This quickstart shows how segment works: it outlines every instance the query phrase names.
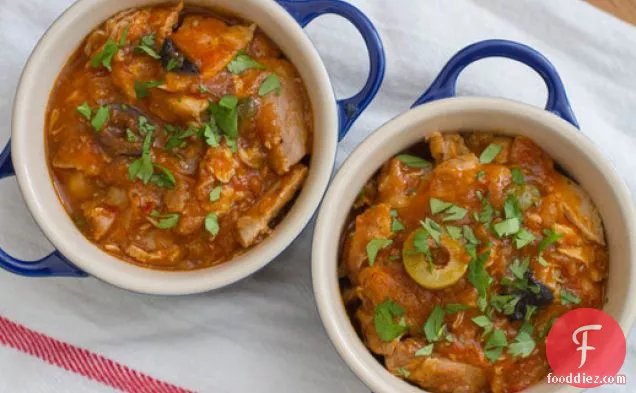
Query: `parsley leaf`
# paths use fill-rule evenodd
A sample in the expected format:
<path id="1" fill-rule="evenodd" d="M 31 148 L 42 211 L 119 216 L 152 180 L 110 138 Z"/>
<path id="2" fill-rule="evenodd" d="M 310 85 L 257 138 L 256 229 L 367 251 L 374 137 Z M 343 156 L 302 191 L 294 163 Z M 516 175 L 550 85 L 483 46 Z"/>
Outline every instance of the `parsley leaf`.
<path id="1" fill-rule="evenodd" d="M 97 68 L 101 65 L 105 67 L 107 70 L 112 71 L 111 63 L 112 59 L 119 49 L 118 44 L 112 38 L 108 38 L 108 39 L 102 48 L 100 52 L 91 59 L 91 64 L 93 68 Z"/>
<path id="2" fill-rule="evenodd" d="M 529 231 L 525 228 L 521 228 L 520 231 L 515 234 L 515 244 L 517 249 L 520 249 L 531 243 L 536 240 L 535 236 Z"/>
<path id="3" fill-rule="evenodd" d="M 497 361 L 501 355 L 504 348 L 508 345 L 505 333 L 501 329 L 496 329 L 491 334 L 486 342 L 484 349 L 485 349 L 484 353 L 487 358 L 493 363 Z"/>
<path id="4" fill-rule="evenodd" d="M 482 208 L 477 217 L 480 223 L 485 224 L 487 224 L 491 222 L 493 218 L 494 214 L 494 209 L 487 198 L 488 197 L 481 196 L 480 194 L 480 199 L 482 204 Z"/>
<path id="5" fill-rule="evenodd" d="M 104 127 L 110 117 L 109 110 L 108 106 L 104 105 L 99 108 L 96 113 L 91 122 L 92 127 L 99 133 Z"/>
<path id="6" fill-rule="evenodd" d="M 164 83 L 161 81 L 156 81 L 152 80 L 145 82 L 134 80 L 134 88 L 137 99 L 141 99 L 145 98 L 149 96 L 149 89 L 157 87 L 162 85 Z"/>
<path id="7" fill-rule="evenodd" d="M 525 180 L 523 172 L 518 168 L 512 168 L 511 170 L 512 180 L 514 184 L 521 185 L 525 184 Z"/>
<path id="8" fill-rule="evenodd" d="M 476 175 L 476 180 L 479 181 L 486 177 L 486 172 L 483 170 L 479 170 Z"/>
<path id="9" fill-rule="evenodd" d="M 522 260 L 516 259 L 513 262 L 510 267 L 510 270 L 516 278 L 521 280 L 525 278 L 528 271 L 529 267 L 530 260 L 527 257 Z"/>
<path id="10" fill-rule="evenodd" d="M 521 298 L 516 295 L 493 295 L 490 300 L 490 304 L 498 311 L 506 315 L 510 315 L 514 314 L 517 305 Z"/>
<path id="11" fill-rule="evenodd" d="M 166 66 L 166 70 L 169 72 L 176 68 L 180 65 L 178 60 L 174 58 L 170 58 Z"/>
<path id="12" fill-rule="evenodd" d="M 481 164 L 487 164 L 492 162 L 500 152 L 502 149 L 500 145 L 496 144 L 490 144 L 482 153 L 480 156 L 479 160 Z"/>
<path id="13" fill-rule="evenodd" d="M 76 108 L 76 111 L 88 120 L 90 121 L 92 116 L 92 111 L 90 107 L 87 102 L 84 102 L 84 103 Z"/>
<path id="14" fill-rule="evenodd" d="M 497 223 L 493 225 L 493 229 L 499 238 L 516 234 L 520 229 L 520 223 L 519 219 L 515 217 L 516 218 L 510 218 Z"/>
<path id="15" fill-rule="evenodd" d="M 435 240 L 435 242 L 439 244 L 441 235 L 442 233 L 442 227 L 437 223 L 429 218 L 427 218 L 423 221 L 420 221 L 421 226 L 425 229 L 430 236 Z"/>
<path id="16" fill-rule="evenodd" d="M 222 186 L 220 185 L 218 186 L 217 186 L 210 192 L 209 197 L 209 201 L 211 202 L 215 202 L 219 200 L 221 195 L 222 190 Z"/>
<path id="17" fill-rule="evenodd" d="M 235 58 L 228 64 L 227 68 L 229 72 L 235 74 L 239 74 L 249 69 L 265 69 L 265 67 L 254 59 L 244 52 L 239 52 Z"/>
<path id="18" fill-rule="evenodd" d="M 366 250 L 369 262 L 369 265 L 373 265 L 379 251 L 390 246 L 394 242 L 389 239 L 381 239 L 377 238 L 369 241 L 366 247 Z"/>
<path id="19" fill-rule="evenodd" d="M 550 229 L 548 229 L 544 230 L 544 235 L 546 236 L 542 240 L 539 245 L 539 252 L 541 253 L 550 245 L 554 243 L 563 237 L 563 234 L 559 234 L 555 232 L 551 227 Z"/>
<path id="20" fill-rule="evenodd" d="M 436 198 L 430 198 L 429 203 L 432 215 L 433 214 L 437 214 L 442 212 L 450 208 L 453 204 L 449 202 L 445 202 L 440 200 Z"/>
<path id="21" fill-rule="evenodd" d="M 224 132 L 224 134 L 232 138 L 238 137 L 238 116 L 237 105 L 238 101 L 236 97 L 232 96 L 225 96 L 218 102 L 220 103 L 210 105 L 210 112 L 219 128 Z"/>
<path id="22" fill-rule="evenodd" d="M 441 338 L 443 331 L 445 327 L 444 322 L 445 313 L 443 309 L 437 304 L 427 319 L 427 320 L 423 327 L 423 331 L 426 337 L 429 342 L 437 342 Z"/>
<path id="23" fill-rule="evenodd" d="M 415 352 L 415 356 L 417 357 L 428 356 L 432 354 L 434 348 L 434 344 L 430 344 L 421 348 L 417 351 Z"/>
<path id="24" fill-rule="evenodd" d="M 261 97 L 275 91 L 280 91 L 281 86 L 279 77 L 273 73 L 267 77 L 263 82 L 260 87 L 258 93 Z"/>
<path id="25" fill-rule="evenodd" d="M 150 123 L 146 117 L 144 116 L 139 116 L 138 121 L 138 128 L 140 133 L 145 136 L 146 135 L 155 131 L 156 127 Z"/>
<path id="26" fill-rule="evenodd" d="M 218 127 L 214 124 L 205 124 L 204 129 L 203 136 L 207 144 L 212 147 L 218 147 L 219 145 Z"/>
<path id="27" fill-rule="evenodd" d="M 154 50 L 155 40 L 155 33 L 151 33 L 147 35 L 142 37 L 139 45 L 135 47 L 134 51 L 138 53 L 144 53 L 153 58 L 158 60 L 162 57 Z"/>
<path id="28" fill-rule="evenodd" d="M 400 374 L 406 378 L 410 377 L 411 374 L 410 371 L 403 367 L 401 367 L 396 370 L 400 373 Z"/>
<path id="29" fill-rule="evenodd" d="M 133 143 L 137 142 L 138 140 L 138 138 L 136 134 L 134 134 L 132 130 L 128 129 L 126 129 L 126 137 L 128 142 Z"/>
<path id="30" fill-rule="evenodd" d="M 581 303 L 581 299 L 574 293 L 570 291 L 563 289 L 562 289 L 560 293 L 561 300 L 561 304 L 565 305 L 574 304 L 579 304 Z"/>
<path id="31" fill-rule="evenodd" d="M 404 309 L 400 305 L 389 299 L 388 299 L 383 303 L 377 305 L 374 312 L 374 325 L 379 338 L 385 342 L 389 342 L 403 335 L 408 329 L 404 318 L 401 318 L 397 323 L 393 320 L 396 318 L 403 317 L 404 313 Z"/>
<path id="32" fill-rule="evenodd" d="M 403 231 L 405 230 L 405 226 L 395 217 L 392 218 L 391 231 L 394 232 L 398 232 Z"/>
<path id="33" fill-rule="evenodd" d="M 217 215 L 213 213 L 210 213 L 206 216 L 205 221 L 205 228 L 208 232 L 214 236 L 215 236 L 219 233 L 220 227 L 219 229 L 218 219 Z"/>
<path id="34" fill-rule="evenodd" d="M 485 315 L 480 315 L 482 316 L 478 316 L 471 319 L 476 325 L 484 329 L 484 331 L 482 335 L 482 337 L 488 335 L 492 330 L 494 326 L 493 322 Z"/>
<path id="35" fill-rule="evenodd" d="M 514 357 L 520 357 L 525 358 L 529 356 L 534 350 L 536 345 L 535 342 L 529 333 L 523 331 L 518 333 L 515 339 L 515 342 L 511 344 L 508 348 L 508 352 Z"/>
<path id="36" fill-rule="evenodd" d="M 151 223 L 156 227 L 160 229 L 169 229 L 173 228 L 177 226 L 180 219 L 180 215 L 176 213 L 171 214 L 161 215 L 158 211 L 154 210 L 147 219 Z"/>
<path id="37" fill-rule="evenodd" d="M 453 205 L 445 212 L 449 214 L 442 219 L 443 222 L 460 220 L 463 219 L 467 212 L 467 209 L 460 207 L 456 205 Z"/>
<path id="38" fill-rule="evenodd" d="M 540 338 L 544 338 L 547 337 L 552 327 L 558 318 L 559 317 L 554 317 L 548 321 L 544 326 L 542 331 L 539 336 Z"/>
<path id="39" fill-rule="evenodd" d="M 479 295 L 478 304 L 480 309 L 484 310 L 486 307 L 487 290 L 493 280 L 486 270 L 485 265 L 490 255 L 489 250 L 471 261 L 468 266 L 468 280 L 477 290 Z"/>
<path id="40" fill-rule="evenodd" d="M 451 238 L 455 240 L 459 240 L 462 236 L 462 228 L 460 227 L 447 225 L 446 227 L 446 231 Z"/>
<path id="41" fill-rule="evenodd" d="M 176 185 L 176 180 L 174 176 L 171 171 L 164 167 L 160 165 L 155 164 L 154 167 L 160 170 L 160 174 L 153 174 L 148 182 L 158 185 L 157 186 L 169 189 L 174 189 Z"/>
<path id="42" fill-rule="evenodd" d="M 472 229 L 468 225 L 464 225 L 463 228 L 463 234 L 464 238 L 469 242 L 467 243 L 477 245 L 481 243 L 480 242 L 479 239 L 477 239 Z"/>
<path id="43" fill-rule="evenodd" d="M 514 218 L 518 218 L 521 222 L 523 219 L 523 214 L 520 208 L 517 200 L 513 194 L 509 194 L 504 204 L 504 211 L 506 219 Z"/>
<path id="44" fill-rule="evenodd" d="M 128 169 L 129 176 L 130 180 L 134 180 L 137 178 L 141 180 L 146 184 L 150 181 L 154 173 L 154 169 L 150 152 L 153 140 L 153 132 L 148 132 L 145 137 L 142 149 L 142 156 L 131 164 Z"/>
<path id="45" fill-rule="evenodd" d="M 400 154 L 394 158 L 396 158 L 404 164 L 412 168 L 429 168 L 433 165 L 428 161 L 422 158 L 413 155 L 407 154 Z"/>

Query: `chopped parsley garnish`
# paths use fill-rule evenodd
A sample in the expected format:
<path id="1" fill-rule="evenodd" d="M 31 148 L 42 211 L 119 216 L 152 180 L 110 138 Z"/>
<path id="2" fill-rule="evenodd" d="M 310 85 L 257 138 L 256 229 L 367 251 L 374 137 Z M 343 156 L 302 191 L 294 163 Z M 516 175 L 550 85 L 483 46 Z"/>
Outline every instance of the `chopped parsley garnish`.
<path id="1" fill-rule="evenodd" d="M 369 265 L 373 265 L 379 251 L 388 247 L 394 242 L 389 239 L 373 239 L 367 243 L 366 250 L 369 262 Z"/>
<path id="2" fill-rule="evenodd" d="M 486 177 L 486 172 L 483 170 L 479 170 L 476 175 L 476 179 L 479 181 Z"/>
<path id="3" fill-rule="evenodd" d="M 432 215 L 433 214 L 437 214 L 442 212 L 450 208 L 453 204 L 449 202 L 445 202 L 440 200 L 436 198 L 430 198 L 429 203 Z"/>
<path id="4" fill-rule="evenodd" d="M 523 214 L 520 208 L 517 200 L 513 194 L 509 194 L 504 204 L 504 214 L 507 219 L 514 218 L 518 218 L 521 222 L 523 219 Z"/>
<path id="5" fill-rule="evenodd" d="M 510 266 L 510 270 L 517 279 L 523 279 L 526 277 L 526 273 L 528 272 L 530 260 L 527 257 L 522 260 L 516 259 L 513 262 Z"/>
<path id="6" fill-rule="evenodd" d="M 128 129 L 126 129 L 126 137 L 128 142 L 133 143 L 137 142 L 138 141 L 138 137 L 137 136 L 132 130 Z"/>
<path id="7" fill-rule="evenodd" d="M 512 218 L 506 219 L 493 225 L 493 229 L 499 238 L 516 234 L 521 228 L 519 219 L 515 217 L 516 218 Z"/>
<path id="8" fill-rule="evenodd" d="M 532 337 L 529 333 L 525 331 L 520 331 L 517 335 L 514 342 L 508 346 L 508 352 L 514 357 L 520 357 L 525 358 L 529 356 L 534 350 L 536 345 Z"/>
<path id="9" fill-rule="evenodd" d="M 488 335 L 492 330 L 494 326 L 493 322 L 485 315 L 480 315 L 482 316 L 478 316 L 471 319 L 476 325 L 484 329 L 484 331 L 482 335 L 482 337 Z"/>
<path id="10" fill-rule="evenodd" d="M 191 127 L 185 130 L 177 128 L 174 129 L 171 136 L 166 143 L 164 149 L 168 151 L 172 150 L 176 148 L 184 148 L 187 144 L 186 139 L 192 136 L 197 135 L 197 130 Z"/>
<path id="11" fill-rule="evenodd" d="M 446 231 L 451 238 L 455 240 L 459 240 L 462 236 L 462 228 L 460 227 L 447 225 L 446 227 Z"/>
<path id="12" fill-rule="evenodd" d="M 138 53 L 144 53 L 151 57 L 155 59 L 159 59 L 162 57 L 154 50 L 155 42 L 155 36 L 154 32 L 149 34 L 142 37 L 139 44 L 135 47 L 134 51 Z"/>
<path id="13" fill-rule="evenodd" d="M 487 197 L 480 194 L 478 194 L 482 204 L 482 208 L 477 217 L 479 222 L 483 224 L 487 224 L 491 222 L 493 218 L 494 214 L 494 208 L 490 203 Z"/>
<path id="14" fill-rule="evenodd" d="M 556 242 L 563 237 L 563 234 L 558 234 L 551 228 L 543 230 L 545 236 L 541 241 L 539 245 L 539 255 L 538 260 L 541 265 L 546 266 L 549 264 L 543 257 L 543 253 L 548 246 Z"/>
<path id="15" fill-rule="evenodd" d="M 154 173 L 154 168 L 150 152 L 153 140 L 153 133 L 151 132 L 146 133 L 146 134 L 142 148 L 142 156 L 131 164 L 128 169 L 129 176 L 130 180 L 140 179 L 145 185 L 149 182 Z"/>
<path id="16" fill-rule="evenodd" d="M 278 75 L 273 73 L 267 77 L 263 82 L 260 87 L 258 93 L 261 97 L 266 95 L 272 92 L 276 92 L 280 91 L 281 85 Z"/>
<path id="17" fill-rule="evenodd" d="M 178 60 L 175 58 L 170 58 L 166 66 L 166 70 L 169 72 L 176 68 L 180 65 Z"/>
<path id="18" fill-rule="evenodd" d="M 516 306 L 521 299 L 520 296 L 514 295 L 493 295 L 490 300 L 490 303 L 493 308 L 499 312 L 503 313 L 505 315 L 510 315 L 514 314 Z"/>
<path id="19" fill-rule="evenodd" d="M 423 331 L 426 337 L 429 342 L 436 342 L 442 337 L 446 327 L 444 323 L 445 311 L 437 304 L 429 316 L 423 327 Z"/>
<path id="20" fill-rule="evenodd" d="M 109 110 L 108 106 L 104 105 L 105 106 L 100 106 L 100 108 L 96 111 L 95 115 L 91 121 L 91 124 L 95 131 L 99 133 L 104 127 L 110 117 Z"/>
<path id="21" fill-rule="evenodd" d="M 562 289 L 560 293 L 561 303 L 561 304 L 565 305 L 574 304 L 576 305 L 581 303 L 581 299 L 574 293 L 565 289 Z"/>
<path id="22" fill-rule="evenodd" d="M 85 118 L 90 121 L 92 116 L 92 111 L 90 107 L 87 102 L 84 102 L 84 103 L 76 108 L 76 111 L 80 114 Z"/>
<path id="23" fill-rule="evenodd" d="M 486 252 L 471 260 L 468 266 L 468 281 L 477 289 L 479 296 L 477 303 L 481 311 L 484 311 L 487 305 L 487 290 L 493 280 L 485 268 L 485 265 L 490 255 L 489 251 Z"/>
<path id="24" fill-rule="evenodd" d="M 219 200 L 221 196 L 222 188 L 222 186 L 218 185 L 220 186 L 217 186 L 210 192 L 209 197 L 209 201 L 211 202 L 215 202 Z"/>
<path id="25" fill-rule="evenodd" d="M 406 378 L 410 377 L 411 373 L 406 368 L 402 367 L 401 367 L 396 370 L 400 373 L 400 374 Z"/>
<path id="26" fill-rule="evenodd" d="M 479 239 L 477 239 L 472 229 L 468 225 L 464 225 L 463 228 L 463 235 L 469 244 L 472 244 L 476 245 L 480 244 L 480 243 Z"/>
<path id="27" fill-rule="evenodd" d="M 144 116 L 139 116 L 138 121 L 138 128 L 140 133 L 145 136 L 146 135 L 155 131 L 156 127 L 150 123 L 146 117 Z"/>
<path id="28" fill-rule="evenodd" d="M 210 112 L 216 123 L 223 133 L 229 137 L 234 138 L 238 138 L 238 113 L 237 108 L 238 100 L 235 96 L 227 95 L 220 100 L 217 104 L 210 105 Z"/>
<path id="29" fill-rule="evenodd" d="M 374 325 L 379 338 L 385 342 L 389 342 L 401 336 L 409 329 L 404 318 L 404 310 L 400 305 L 389 299 L 388 299 L 383 303 L 377 305 L 374 312 Z M 397 322 L 394 319 L 399 318 Z"/>
<path id="30" fill-rule="evenodd" d="M 432 354 L 434 348 L 434 344 L 429 344 L 425 346 L 416 351 L 415 354 L 416 357 L 429 356 Z"/>
<path id="31" fill-rule="evenodd" d="M 424 221 L 420 221 L 421 226 L 425 229 L 430 236 L 435 240 L 435 242 L 439 244 L 441 235 L 442 233 L 442 227 L 437 223 L 431 219 L 427 217 Z"/>
<path id="32" fill-rule="evenodd" d="M 156 227 L 160 229 L 169 229 L 173 228 L 177 226 L 180 219 L 180 215 L 176 213 L 162 215 L 159 211 L 153 210 L 150 215 L 147 219 L 151 223 Z"/>
<path id="33" fill-rule="evenodd" d="M 152 80 L 144 82 L 139 81 L 135 80 L 134 85 L 135 94 L 137 99 L 141 99 L 145 98 L 149 96 L 149 89 L 157 87 L 162 85 L 164 83 L 161 81 L 156 81 Z"/>
<path id="34" fill-rule="evenodd" d="M 501 145 L 495 144 L 490 144 L 482 153 L 480 156 L 479 160 L 481 164 L 487 164 L 492 162 L 500 152 L 502 149 Z"/>
<path id="35" fill-rule="evenodd" d="M 204 126 L 203 136 L 206 142 L 206 144 L 212 147 L 219 147 L 219 137 L 218 132 L 219 134 L 218 128 L 215 123 L 209 123 Z"/>
<path id="36" fill-rule="evenodd" d="M 164 167 L 160 165 L 154 164 L 155 169 L 156 167 L 160 172 L 152 175 L 149 182 L 157 185 L 157 186 L 169 189 L 174 189 L 176 185 L 176 180 L 174 176 L 171 171 Z"/>
<path id="37" fill-rule="evenodd" d="M 391 224 L 391 231 L 394 232 L 399 232 L 405 230 L 405 227 L 398 219 L 396 210 L 391 210 L 392 223 Z"/>
<path id="38" fill-rule="evenodd" d="M 517 249 L 520 249 L 531 243 L 536 240 L 535 236 L 529 231 L 525 228 L 521 228 L 515 235 L 514 237 L 515 243 Z"/>
<path id="39" fill-rule="evenodd" d="M 508 345 L 505 333 L 499 329 L 495 329 L 489 337 L 485 344 L 484 351 L 485 356 L 489 359 L 489 361 L 494 363 L 498 360 L 502 353 L 504 348 Z"/>
<path id="40" fill-rule="evenodd" d="M 101 67 L 100 65 L 105 67 L 108 71 L 112 71 L 112 65 L 111 67 L 112 60 L 115 55 L 120 48 L 118 44 L 112 38 L 108 38 L 108 39 L 102 48 L 100 52 L 91 59 L 91 65 L 95 68 Z"/>
<path id="41" fill-rule="evenodd" d="M 214 236 L 218 235 L 220 228 L 219 229 L 218 219 L 217 215 L 213 213 L 210 213 L 206 216 L 205 221 L 205 228 L 208 232 Z"/>
<path id="42" fill-rule="evenodd" d="M 446 211 L 447 215 L 441 220 L 444 221 L 444 222 L 462 220 L 465 216 L 467 212 L 467 209 L 460 207 L 456 205 L 453 205 Z"/>
<path id="43" fill-rule="evenodd" d="M 203 85 L 199 85 L 199 91 L 201 94 L 205 94 L 210 92 L 209 88 L 207 86 Z"/>
<path id="44" fill-rule="evenodd" d="M 547 337 L 552 327 L 558 318 L 559 317 L 554 317 L 551 319 L 545 324 L 542 331 L 539 336 L 540 338 L 544 338 Z"/>
<path id="45" fill-rule="evenodd" d="M 526 312 L 524 317 L 524 321 L 527 322 L 529 322 L 536 311 L 537 310 L 537 306 L 533 305 L 526 305 Z M 529 326 L 531 327 L 533 331 L 533 329 L 532 325 Z M 525 324 L 521 326 L 523 327 L 527 324 Z"/>
<path id="46" fill-rule="evenodd" d="M 433 165 L 428 161 L 420 157 L 408 154 L 401 154 L 395 157 L 401 162 L 409 167 L 414 168 L 429 168 Z"/>
<path id="47" fill-rule="evenodd" d="M 511 170 L 512 180 L 514 184 L 521 185 L 525 184 L 525 180 L 524 175 L 521 169 L 517 168 L 512 168 Z"/>
<path id="48" fill-rule="evenodd" d="M 265 67 L 247 54 L 242 51 L 237 54 L 237 56 L 228 64 L 227 68 L 229 72 L 235 74 L 239 74 L 249 69 L 265 69 Z"/>

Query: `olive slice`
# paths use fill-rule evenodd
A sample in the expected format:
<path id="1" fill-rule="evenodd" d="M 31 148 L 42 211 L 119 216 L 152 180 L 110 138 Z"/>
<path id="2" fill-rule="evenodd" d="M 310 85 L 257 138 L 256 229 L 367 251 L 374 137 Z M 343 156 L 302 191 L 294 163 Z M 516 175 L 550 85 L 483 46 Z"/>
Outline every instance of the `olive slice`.
<path id="1" fill-rule="evenodd" d="M 403 244 L 403 263 L 408 274 L 421 286 L 428 289 L 440 289 L 448 287 L 454 284 L 466 273 L 470 257 L 465 251 L 461 243 L 444 234 L 440 237 L 440 245 L 432 245 L 433 254 L 431 262 L 424 253 L 418 252 L 414 245 L 414 241 L 417 231 L 413 231 Z M 439 259 L 446 259 L 440 262 Z"/>

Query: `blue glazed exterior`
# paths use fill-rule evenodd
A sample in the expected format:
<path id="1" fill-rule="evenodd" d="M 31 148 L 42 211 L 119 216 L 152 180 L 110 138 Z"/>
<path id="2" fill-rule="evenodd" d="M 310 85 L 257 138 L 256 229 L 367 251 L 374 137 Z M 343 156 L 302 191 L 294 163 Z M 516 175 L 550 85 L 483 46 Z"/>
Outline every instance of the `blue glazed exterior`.
<path id="1" fill-rule="evenodd" d="M 378 33 L 370 21 L 363 13 L 353 6 L 341 0 L 276 0 L 303 27 L 320 15 L 331 13 L 342 16 L 355 25 L 363 37 L 369 51 L 370 69 L 368 80 L 360 92 L 349 98 L 337 101 L 339 116 L 339 129 L 338 138 L 339 142 L 345 136 L 355 121 L 371 102 L 379 90 L 385 74 L 385 55 L 383 45 Z M 0 267 L 15 274 L 31 277 L 86 277 L 87 274 L 75 266 L 57 250 L 42 259 L 34 261 L 25 261 L 14 258 L 0 248 Z M 11 157 L 11 148 L 10 141 L 0 155 L 0 179 L 15 175 Z"/>
<path id="2" fill-rule="evenodd" d="M 369 53 L 370 67 L 368 80 L 360 92 L 349 98 L 337 101 L 338 106 L 340 123 L 339 140 L 342 140 L 355 121 L 371 102 L 379 90 L 385 74 L 385 54 L 382 42 L 377 31 L 369 19 L 357 8 L 341 0 L 276 0 L 279 4 L 287 10 L 303 28 L 316 17 L 329 13 L 335 14 L 343 17 L 350 21 L 359 31 L 365 42 Z"/>
<path id="3" fill-rule="evenodd" d="M 415 107 L 436 100 L 454 97 L 456 93 L 456 83 L 461 72 L 469 65 L 481 59 L 492 57 L 503 57 L 518 61 L 528 66 L 537 72 L 546 83 L 548 94 L 546 109 L 570 123 L 578 129 L 579 125 L 572 110 L 561 79 L 553 64 L 542 54 L 530 47 L 516 42 L 504 40 L 486 40 L 471 45 L 465 48 L 452 57 L 428 89 L 412 106 Z"/>

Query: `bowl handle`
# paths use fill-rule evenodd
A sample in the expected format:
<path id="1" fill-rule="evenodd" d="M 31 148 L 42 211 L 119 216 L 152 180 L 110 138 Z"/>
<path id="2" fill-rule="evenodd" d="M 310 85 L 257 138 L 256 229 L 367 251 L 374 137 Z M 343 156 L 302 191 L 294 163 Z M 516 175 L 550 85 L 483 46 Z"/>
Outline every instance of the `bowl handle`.
<path id="1" fill-rule="evenodd" d="M 337 101 L 340 121 L 339 140 L 343 139 L 355 121 L 375 97 L 382 83 L 385 72 L 385 54 L 382 42 L 377 31 L 369 19 L 357 8 L 341 0 L 276 0 L 303 27 L 317 17 L 327 13 L 337 14 L 349 20 L 359 31 L 365 41 L 369 53 L 370 67 L 369 75 L 366 83 L 360 92 L 349 98 Z"/>
<path id="2" fill-rule="evenodd" d="M 481 59 L 491 57 L 503 57 L 518 61 L 528 66 L 537 72 L 543 79 L 547 86 L 548 94 L 546 109 L 570 123 L 577 128 L 580 128 L 572 110 L 561 79 L 552 63 L 542 54 L 530 47 L 516 42 L 504 40 L 485 40 L 471 45 L 463 49 L 451 58 L 425 93 L 414 103 L 413 107 L 436 100 L 453 97 L 456 93 L 456 84 L 460 73 L 470 64 Z"/>
<path id="3" fill-rule="evenodd" d="M 34 261 L 25 261 L 14 258 L 0 248 L 0 267 L 6 270 L 20 275 L 34 277 L 62 276 L 75 277 L 82 277 L 87 274 L 80 270 L 70 262 L 57 250 L 42 259 Z M 15 173 L 11 159 L 10 142 L 0 154 L 0 179 L 15 175 Z"/>

